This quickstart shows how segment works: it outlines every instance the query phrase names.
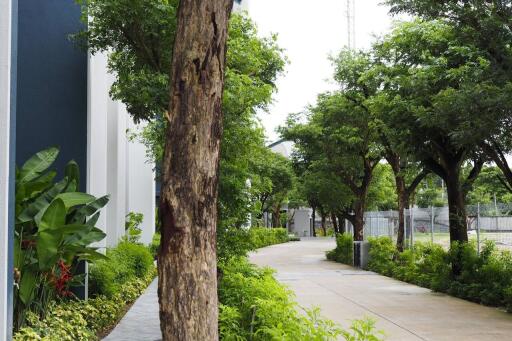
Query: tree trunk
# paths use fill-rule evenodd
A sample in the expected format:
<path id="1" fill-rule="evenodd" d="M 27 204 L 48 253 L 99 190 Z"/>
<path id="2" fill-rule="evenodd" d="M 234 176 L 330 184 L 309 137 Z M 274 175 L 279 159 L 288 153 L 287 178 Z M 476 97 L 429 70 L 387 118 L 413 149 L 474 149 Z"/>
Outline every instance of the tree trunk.
<path id="1" fill-rule="evenodd" d="M 337 216 L 338 222 L 338 230 L 340 234 L 344 234 L 345 233 L 347 229 L 346 226 L 346 222 L 345 218 L 341 215 L 339 215 Z"/>
<path id="2" fill-rule="evenodd" d="M 451 169 L 447 170 L 447 177 L 446 182 L 448 199 L 450 234 L 450 242 L 468 242 L 466 213 L 465 206 L 465 196 L 461 184 L 459 176 L 459 171 L 458 167 L 454 167 Z"/>
<path id="3" fill-rule="evenodd" d="M 339 233 L 338 225 L 337 221 L 336 216 L 333 212 L 331 212 L 330 217 L 331 217 L 331 221 L 333 226 L 334 233 L 337 234 Z"/>
<path id="4" fill-rule="evenodd" d="M 314 206 L 312 209 L 312 225 L 311 223 L 312 235 L 314 237 L 316 237 L 316 230 L 315 225 L 316 215 L 316 211 Z"/>
<path id="5" fill-rule="evenodd" d="M 363 241 L 364 239 L 364 220 L 365 206 L 365 202 L 362 200 L 358 200 L 354 206 L 354 217 L 353 221 L 354 235 L 354 241 Z"/>
<path id="6" fill-rule="evenodd" d="M 272 213 L 272 227 L 276 228 L 281 227 L 280 218 L 280 214 L 281 206 L 277 206 L 279 207 L 275 207 Z"/>
<path id="7" fill-rule="evenodd" d="M 169 119 L 163 164 L 161 212 L 162 230 L 162 239 L 158 262 L 159 283 L 160 323 L 164 341 L 175 341 L 218 340 L 218 317 L 216 249 L 217 197 L 220 142 L 222 135 L 222 100 L 226 51 L 227 27 L 233 0 L 206 1 L 194 0 L 181 0 L 179 5 L 176 35 L 171 71 Z"/>
<path id="8" fill-rule="evenodd" d="M 404 249 L 405 224 L 405 210 L 408 206 L 408 200 L 405 186 L 405 182 L 404 177 L 399 175 L 395 177 L 397 195 L 398 197 L 398 226 L 397 241 L 396 246 L 398 251 L 402 252 Z"/>
<path id="9" fill-rule="evenodd" d="M 324 237 L 327 236 L 326 221 L 326 215 L 324 212 L 321 216 L 321 226 L 323 233 Z"/>

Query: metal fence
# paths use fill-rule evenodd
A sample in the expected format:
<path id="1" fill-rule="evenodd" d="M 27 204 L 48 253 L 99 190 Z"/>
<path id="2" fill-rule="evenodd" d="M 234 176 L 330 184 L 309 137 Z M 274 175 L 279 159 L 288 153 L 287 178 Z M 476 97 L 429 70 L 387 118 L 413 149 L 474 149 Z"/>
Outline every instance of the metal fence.
<path id="1" fill-rule="evenodd" d="M 466 206 L 468 225 L 468 238 L 476 241 L 479 250 L 486 240 L 494 241 L 498 247 L 512 250 L 512 204 L 489 204 L 484 205 L 470 205 Z M 448 207 L 431 207 L 429 208 L 416 208 L 405 210 L 405 240 L 408 247 L 416 242 L 432 242 L 448 247 L 450 239 L 449 234 L 449 220 Z M 365 238 L 379 236 L 388 236 L 396 241 L 398 229 L 398 211 L 376 211 L 365 213 L 365 219 L 364 234 Z M 347 228 L 352 232 L 352 226 L 348 222 Z"/>

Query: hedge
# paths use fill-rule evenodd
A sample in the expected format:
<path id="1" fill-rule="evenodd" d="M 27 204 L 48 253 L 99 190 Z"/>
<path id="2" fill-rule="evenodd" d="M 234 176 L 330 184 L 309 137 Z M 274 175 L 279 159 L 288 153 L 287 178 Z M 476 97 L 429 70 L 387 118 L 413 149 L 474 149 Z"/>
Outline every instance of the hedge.
<path id="1" fill-rule="evenodd" d="M 512 311 L 512 252 L 497 250 L 493 242 L 486 242 L 479 255 L 474 243 L 452 244 L 450 250 L 443 249 L 440 245 L 417 243 L 414 248 L 403 252 L 398 252 L 394 246 L 392 240 L 386 237 L 370 238 L 370 259 L 368 265 L 369 270 L 407 282 L 428 288 L 464 299 L 491 306 L 505 307 L 508 311 Z M 460 268 L 456 276 L 452 271 L 452 265 L 456 261 Z"/>
<path id="2" fill-rule="evenodd" d="M 347 232 L 343 234 L 338 234 L 336 237 L 336 248 L 326 253 L 326 256 L 328 260 L 339 262 L 344 264 L 353 265 L 353 236 Z"/>

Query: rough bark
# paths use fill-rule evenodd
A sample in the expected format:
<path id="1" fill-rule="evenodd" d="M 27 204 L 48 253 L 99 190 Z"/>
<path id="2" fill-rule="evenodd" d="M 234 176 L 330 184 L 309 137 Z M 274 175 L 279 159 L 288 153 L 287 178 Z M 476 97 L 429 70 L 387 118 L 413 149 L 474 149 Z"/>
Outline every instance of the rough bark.
<path id="1" fill-rule="evenodd" d="M 361 199 L 355 203 L 354 207 L 354 211 L 353 218 L 351 221 L 353 225 L 354 229 L 354 241 L 363 241 L 364 239 L 364 214 L 366 206 L 365 200 Z M 366 195 L 364 195 L 364 198 L 366 198 Z"/>
<path id="2" fill-rule="evenodd" d="M 226 51 L 227 27 L 233 0 L 202 1 L 198 0 L 182 0 L 179 5 L 177 26 L 171 71 L 171 81 L 168 126 L 163 164 L 162 191 L 160 210 L 162 225 L 162 241 L 158 260 L 160 317 L 161 329 L 164 341 L 175 341 L 218 340 L 218 317 L 216 249 L 217 195 L 220 141 L 222 136 L 222 100 Z"/>
<path id="3" fill-rule="evenodd" d="M 315 226 L 316 214 L 316 208 L 314 207 L 312 207 L 312 224 L 311 222 L 312 236 L 315 237 L 316 237 L 316 230 Z"/>
<path id="4" fill-rule="evenodd" d="M 448 200 L 450 233 L 450 242 L 468 242 L 466 213 L 465 204 L 465 196 L 462 188 L 458 169 L 455 168 L 447 170 L 447 175 L 446 184 Z"/>
<path id="5" fill-rule="evenodd" d="M 276 228 L 281 227 L 281 221 L 280 223 L 281 217 L 280 215 L 281 211 L 281 206 L 279 205 L 275 205 L 277 206 L 274 206 L 272 214 L 272 227 Z"/>
<path id="6" fill-rule="evenodd" d="M 321 227 L 323 232 L 323 236 L 327 236 L 326 221 L 326 214 L 323 212 L 322 211 L 321 218 Z"/>
<path id="7" fill-rule="evenodd" d="M 346 221 L 343 215 L 337 215 L 338 225 L 338 231 L 341 235 L 342 234 L 346 233 Z"/>
<path id="8" fill-rule="evenodd" d="M 395 176 L 396 187 L 398 199 L 398 229 L 396 246 L 398 251 L 402 252 L 404 249 L 405 227 L 405 210 L 409 205 L 405 187 L 405 179 L 401 176 Z"/>
<path id="9" fill-rule="evenodd" d="M 334 233 L 337 234 L 339 233 L 338 225 L 336 216 L 334 212 L 331 212 L 330 216 L 333 227 Z"/>

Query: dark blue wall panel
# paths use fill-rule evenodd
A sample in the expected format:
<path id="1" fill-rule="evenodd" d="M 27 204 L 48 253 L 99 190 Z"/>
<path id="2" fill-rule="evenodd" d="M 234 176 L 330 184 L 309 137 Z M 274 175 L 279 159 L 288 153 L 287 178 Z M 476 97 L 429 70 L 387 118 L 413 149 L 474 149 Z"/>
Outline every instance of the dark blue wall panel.
<path id="1" fill-rule="evenodd" d="M 21 165 L 25 160 L 36 152 L 50 146 L 58 146 L 62 149 L 55 168 L 60 171 L 69 160 L 74 159 L 80 166 L 82 179 L 81 186 L 83 191 L 85 187 L 87 140 L 87 54 L 69 39 L 69 35 L 78 32 L 82 27 L 80 20 L 80 9 L 74 0 L 19 0 L 18 14 L 18 48 L 17 99 L 16 164 Z"/>

